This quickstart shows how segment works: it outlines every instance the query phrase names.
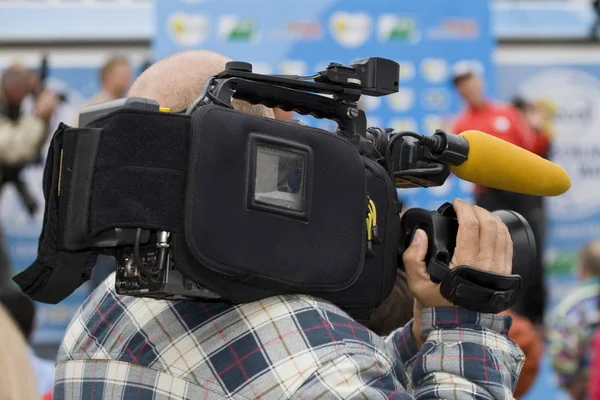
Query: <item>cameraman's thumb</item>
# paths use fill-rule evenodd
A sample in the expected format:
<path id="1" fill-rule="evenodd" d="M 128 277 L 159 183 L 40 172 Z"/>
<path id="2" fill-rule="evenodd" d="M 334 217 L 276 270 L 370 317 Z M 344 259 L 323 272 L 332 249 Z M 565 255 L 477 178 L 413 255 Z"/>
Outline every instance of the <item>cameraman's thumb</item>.
<path id="1" fill-rule="evenodd" d="M 419 229 L 414 233 L 414 235 L 410 245 L 404 252 L 403 256 L 403 260 L 404 264 L 410 267 L 420 267 L 424 264 L 428 246 L 428 239 L 426 234 L 423 230 Z"/>

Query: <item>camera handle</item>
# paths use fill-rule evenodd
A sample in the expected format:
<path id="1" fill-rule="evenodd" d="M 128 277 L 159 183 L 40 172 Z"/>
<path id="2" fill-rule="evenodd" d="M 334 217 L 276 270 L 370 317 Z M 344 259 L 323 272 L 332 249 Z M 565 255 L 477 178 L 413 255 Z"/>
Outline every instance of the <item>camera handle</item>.
<path id="1" fill-rule="evenodd" d="M 354 101 L 342 100 L 346 98 L 360 98 L 360 89 L 344 88 L 344 93 L 335 93 L 332 98 L 262 82 L 235 77 L 223 79 L 215 79 L 215 87 L 208 92 L 220 102 L 230 105 L 232 98 L 246 101 L 253 104 L 261 104 L 271 108 L 277 107 L 287 111 L 294 111 L 302 115 L 310 115 L 319 119 L 329 119 L 334 121 L 339 125 L 338 133 L 355 146 L 361 154 L 371 157 L 376 153 L 371 141 L 366 138 L 367 124 L 365 113 L 359 109 Z"/>
<path id="2" fill-rule="evenodd" d="M 520 275 L 502 275 L 484 271 L 465 265 L 457 266 L 451 269 L 449 265 L 456 245 L 456 236 L 458 229 L 458 222 L 454 211 L 450 203 L 445 203 L 435 211 L 431 211 L 417 208 L 410 209 L 402 216 L 402 233 L 400 255 L 408 247 L 417 229 L 425 230 L 429 241 L 427 254 L 425 259 L 426 267 L 432 281 L 440 284 L 440 291 L 443 297 L 458 306 L 478 312 L 497 313 L 507 310 L 518 300 L 523 281 Z"/>

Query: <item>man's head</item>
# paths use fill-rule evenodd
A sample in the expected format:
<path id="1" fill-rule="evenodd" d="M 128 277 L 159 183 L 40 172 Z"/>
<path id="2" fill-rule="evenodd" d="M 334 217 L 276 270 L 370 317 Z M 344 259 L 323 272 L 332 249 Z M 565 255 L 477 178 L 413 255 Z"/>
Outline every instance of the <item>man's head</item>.
<path id="1" fill-rule="evenodd" d="M 462 72 L 456 73 L 453 78 L 453 83 L 463 100 L 471 107 L 480 107 L 485 101 L 483 87 L 483 83 L 480 77 L 475 73 L 471 71 Z"/>
<path id="2" fill-rule="evenodd" d="M 287 111 L 285 111 L 279 108 L 274 108 L 273 111 L 276 119 L 284 121 L 288 121 L 293 119 L 293 112 Z"/>
<path id="3" fill-rule="evenodd" d="M 204 50 L 191 50 L 174 54 L 163 59 L 152 65 L 143 72 L 133 84 L 127 97 L 142 97 L 152 99 L 158 102 L 160 106 L 169 108 L 173 111 L 181 111 L 189 107 L 200 94 L 208 78 L 221 72 L 225 69 L 226 63 L 232 60 L 220 54 Z M 232 103 L 235 109 L 246 113 L 270 118 L 274 118 L 273 110 L 261 105 L 254 105 L 234 99 Z"/>
<path id="4" fill-rule="evenodd" d="M 101 69 L 100 73 L 103 89 L 109 93 L 115 98 L 120 98 L 124 97 L 132 81 L 132 73 L 129 61 L 124 58 L 116 57 L 107 61 Z"/>
<path id="5" fill-rule="evenodd" d="M 29 342 L 34 329 L 35 317 L 35 306 L 32 300 L 23 293 L 13 289 L 11 289 L 0 292 L 0 304 L 3 306 L 13 319 L 23 335 L 26 341 Z"/>
<path id="6" fill-rule="evenodd" d="M 1 82 L 1 96 L 8 105 L 19 106 L 22 102 L 32 91 L 34 89 L 32 85 L 33 81 L 33 75 L 32 71 L 22 64 L 13 64 L 6 69 L 2 75 Z"/>
<path id="7" fill-rule="evenodd" d="M 584 246 L 580 253 L 580 275 L 581 279 L 596 278 L 600 278 L 600 240 L 590 242 Z"/>

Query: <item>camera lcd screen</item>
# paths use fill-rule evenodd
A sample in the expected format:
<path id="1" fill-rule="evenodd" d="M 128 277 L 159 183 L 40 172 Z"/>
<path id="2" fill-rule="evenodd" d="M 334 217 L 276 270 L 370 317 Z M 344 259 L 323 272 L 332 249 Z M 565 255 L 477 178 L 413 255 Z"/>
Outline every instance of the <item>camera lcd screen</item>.
<path id="1" fill-rule="evenodd" d="M 256 148 L 256 169 L 254 191 L 254 201 L 263 204 L 295 211 L 304 211 L 306 202 L 304 190 L 305 170 L 305 156 L 300 153 L 291 151 L 281 148 L 260 144 Z"/>

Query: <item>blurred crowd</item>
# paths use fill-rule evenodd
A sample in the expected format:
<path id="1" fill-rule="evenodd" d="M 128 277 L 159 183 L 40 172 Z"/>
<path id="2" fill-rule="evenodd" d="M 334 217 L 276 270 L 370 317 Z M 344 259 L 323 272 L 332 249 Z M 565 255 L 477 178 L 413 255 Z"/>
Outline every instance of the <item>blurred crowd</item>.
<path id="1" fill-rule="evenodd" d="M 600 272 L 600 242 L 592 242 L 582 248 L 577 269 L 580 282 L 576 290 L 565 295 L 560 304 L 552 310 L 548 309 L 546 289 L 544 282 L 544 240 L 547 216 L 543 198 L 512 193 L 483 187 L 475 187 L 475 203 L 489 210 L 512 209 L 524 216 L 532 226 L 538 246 L 536 272 L 529 292 L 514 308 L 506 312 L 514 321 L 509 335 L 523 350 L 527 358 L 515 394 L 516 398 L 522 397 L 532 387 L 538 373 L 541 359 L 545 351 L 549 352 L 561 386 L 575 399 L 600 399 Z M 26 166 L 42 162 L 41 152 L 52 131 L 50 120 L 61 100 L 58 94 L 46 89 L 38 71 L 34 71 L 21 64 L 14 64 L 2 71 L 0 91 L 0 197 L 6 185 L 14 185 L 24 205 L 32 215 L 40 208 L 19 175 Z M 51 398 L 55 361 L 40 359 L 33 350 L 31 340 L 35 327 L 35 304 L 10 284 L 10 258 L 0 231 L 0 370 L 0 399 L 20 399 Z M 518 94 L 508 104 L 484 97 L 484 82 L 476 70 L 456 69 L 452 82 L 464 102 L 464 109 L 455 119 L 449 130 L 456 132 L 472 129 L 482 130 L 547 158 L 551 156 L 553 107 L 542 99 L 527 99 Z M 399 269 L 395 286 L 391 294 L 368 321 L 360 321 L 377 334 L 384 335 L 405 324 L 413 317 L 413 299 L 408 289 L 406 277 Z M 113 57 L 99 70 L 100 91 L 90 99 L 86 106 L 124 97 L 135 76 L 132 67 L 126 58 Z M 90 287 L 95 288 L 114 271 L 115 265 L 111 258 L 101 258 L 93 271 Z M 293 119 L 292 113 L 275 110 L 278 119 Z M 26 98 L 33 98 L 33 109 L 25 110 L 23 105 Z"/>
<path id="2" fill-rule="evenodd" d="M 33 70 L 20 63 L 16 63 L 3 70 L 0 81 L 0 197 L 8 185 L 14 185 L 24 206 L 32 218 L 40 206 L 21 176 L 25 167 L 42 163 L 42 151 L 54 127 L 50 126 L 52 117 L 65 96 L 45 88 L 45 72 Z M 0 378 L 0 399 L 18 399 L 51 398 L 54 372 L 54 360 L 45 360 L 38 357 L 32 348 L 31 341 L 35 326 L 35 304 L 26 296 L 20 293 L 10 282 L 12 271 L 9 253 L 0 230 L 0 364 L 7 373 Z M 99 72 L 100 90 L 85 106 L 117 99 L 124 96 L 133 79 L 131 65 L 126 58 L 116 57 L 107 61 Z M 112 266 L 109 259 L 103 259 L 95 270 L 92 284 L 96 285 L 109 274 Z M 27 111 L 26 104 L 27 99 L 32 99 L 33 108 Z M 77 126 L 77 121 L 73 121 L 73 126 Z"/>

